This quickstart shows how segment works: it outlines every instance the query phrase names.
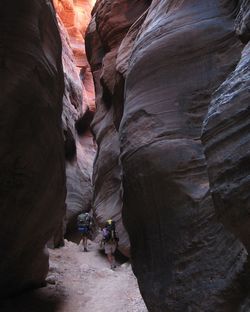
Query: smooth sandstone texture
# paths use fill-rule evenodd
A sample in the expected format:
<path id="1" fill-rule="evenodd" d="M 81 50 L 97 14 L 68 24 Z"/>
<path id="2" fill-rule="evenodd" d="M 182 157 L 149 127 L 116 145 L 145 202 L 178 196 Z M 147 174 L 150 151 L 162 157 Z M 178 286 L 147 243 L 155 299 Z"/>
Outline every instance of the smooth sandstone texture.
<path id="1" fill-rule="evenodd" d="M 97 110 L 92 125 L 92 127 L 98 147 L 98 152 L 95 160 L 93 176 L 94 194 L 93 206 L 100 226 L 104 224 L 106 220 L 111 218 L 116 221 L 116 226 L 119 237 L 119 248 L 125 255 L 129 255 L 129 242 L 128 237 L 123 225 L 121 216 L 122 204 L 121 169 L 119 158 L 120 152 L 120 146 L 118 132 L 119 123 L 121 118 L 123 103 L 123 99 L 124 79 L 122 69 L 121 73 L 116 70 L 117 56 L 118 50 L 123 39 L 131 25 L 137 20 L 147 7 L 147 1 L 98 1 L 95 6 L 93 12 L 93 17 L 86 34 L 86 47 L 88 59 L 90 63 L 94 78 L 96 93 L 96 104 Z"/>
<path id="2" fill-rule="evenodd" d="M 69 43 L 74 55 L 74 61 L 76 66 L 75 70 L 77 70 L 80 75 L 84 87 L 82 91 L 84 99 L 86 97 L 86 101 L 93 111 L 95 108 L 95 97 L 94 90 L 93 81 L 88 62 L 87 61 L 85 50 L 85 33 L 86 29 L 91 17 L 91 11 L 95 1 L 93 0 L 53 0 L 56 8 L 57 13 L 63 24 L 66 30 Z"/>
<path id="3" fill-rule="evenodd" d="M 121 153 L 124 179 L 124 216 L 131 241 L 134 266 L 141 290 L 150 311 L 184 311 L 187 305 L 191 311 L 235 311 L 240 294 L 234 291 L 234 281 L 242 270 L 246 259 L 246 253 L 242 245 L 238 242 L 215 221 L 213 204 L 209 192 L 209 185 L 203 148 L 200 141 L 201 127 L 212 93 L 234 66 L 239 56 L 240 46 L 233 32 L 234 8 L 229 2 L 213 1 L 208 2 L 192 1 L 154 1 L 150 9 L 134 46 L 127 75 L 123 118 L 120 127 Z"/>
<path id="4" fill-rule="evenodd" d="M 60 15 L 57 16 L 60 28 L 60 32 L 62 43 L 62 59 L 63 63 L 65 87 L 63 101 L 63 111 L 62 116 L 64 133 L 66 144 L 66 184 L 67 188 L 66 207 L 66 215 L 61 233 L 66 232 L 67 235 L 77 231 L 77 215 L 84 211 L 88 211 L 91 209 L 92 191 L 92 186 L 91 181 L 93 162 L 95 154 L 95 148 L 93 142 L 93 138 L 89 130 L 91 120 L 84 120 L 85 131 L 78 135 L 75 126 L 76 122 L 84 116 L 88 110 L 89 101 L 85 89 L 85 87 L 80 77 L 78 62 L 72 42 L 74 40 L 80 40 L 77 36 L 82 36 L 79 29 L 76 38 L 69 30 L 69 23 L 65 17 L 69 14 L 64 3 L 64 7 L 55 6 Z M 82 54 L 82 58 L 87 64 L 86 56 Z M 90 20 L 86 17 L 85 24 Z M 75 10 L 73 2 L 71 8 Z M 82 44 L 83 46 L 83 37 L 81 37 Z M 64 17 L 62 22 L 60 16 Z M 56 241 L 54 245 L 58 245 Z"/>
<path id="5" fill-rule="evenodd" d="M 240 60 L 237 66 L 233 72 L 217 90 L 213 96 L 204 124 L 202 140 L 205 147 L 205 152 L 208 164 L 208 170 L 212 193 L 218 217 L 244 244 L 249 252 L 250 242 L 250 219 L 249 215 L 250 207 L 250 195 L 249 191 L 250 183 L 250 119 L 250 60 L 249 56 L 250 50 L 249 42 L 242 52 Z M 246 10 L 245 1 L 238 17 L 237 32 L 244 42 L 250 38 L 250 30 L 246 27 L 249 23 L 249 12 Z"/>
<path id="6" fill-rule="evenodd" d="M 202 125 L 207 113 L 213 93 L 234 69 L 240 58 L 242 46 L 233 29 L 236 22 L 239 33 L 244 25 L 239 22 L 239 1 L 192 1 L 186 0 L 124 1 L 97 1 L 87 37 L 87 52 L 95 80 L 97 95 L 97 113 L 93 124 L 98 146 L 98 155 L 94 171 L 96 213 L 101 219 L 113 211 L 108 209 L 116 202 L 113 192 L 111 197 L 106 187 L 118 187 L 120 180 L 113 180 L 114 186 L 107 180 L 107 176 L 119 172 L 122 177 L 123 197 L 123 220 L 130 237 L 133 268 L 138 280 L 140 289 L 149 311 L 234 312 L 248 308 L 248 301 L 243 303 L 246 297 L 247 263 L 247 252 L 243 244 L 218 221 L 215 215 L 214 203 L 210 193 L 206 161 L 201 140 Z M 135 19 L 134 23 L 123 29 L 124 17 L 120 8 L 126 8 L 126 18 L 133 16 L 142 3 L 146 4 Z M 109 159 L 120 159 L 121 165 L 115 167 L 110 165 Z M 124 88 L 117 89 L 117 77 L 122 77 Z M 116 144 L 111 144 L 111 140 L 107 133 L 114 134 Z M 243 1 L 246 9 L 249 2 Z"/>
<path id="7" fill-rule="evenodd" d="M 61 42 L 53 7 L 50 1 L 37 0 L 11 1 L 1 1 L 0 8 L 0 81 L 1 85 L 0 102 L 0 199 L 0 297 L 34 286 L 40 286 L 43 282 L 48 270 L 48 256 L 44 247 L 46 243 L 59 225 L 65 211 L 65 174 L 63 141 L 61 124 L 62 102 L 64 86 L 61 59 Z"/>

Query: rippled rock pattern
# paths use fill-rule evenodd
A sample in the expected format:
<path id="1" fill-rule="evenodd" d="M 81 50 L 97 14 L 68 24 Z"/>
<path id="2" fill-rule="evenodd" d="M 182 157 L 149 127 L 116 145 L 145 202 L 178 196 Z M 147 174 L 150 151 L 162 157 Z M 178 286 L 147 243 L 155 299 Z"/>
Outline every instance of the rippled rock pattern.
<path id="1" fill-rule="evenodd" d="M 241 58 L 237 66 L 233 72 L 217 90 L 213 96 L 204 125 L 203 135 L 202 139 L 205 147 L 205 152 L 208 163 L 208 171 L 211 185 L 211 189 L 217 213 L 220 220 L 233 232 L 240 238 L 249 251 L 250 243 L 250 219 L 249 215 L 250 209 L 250 136 L 250 51 L 250 44 L 248 43 L 242 52 Z M 249 38 L 250 32 L 247 27 L 250 21 L 248 12 L 241 9 L 238 21 L 240 22 L 237 30 L 240 37 L 244 42 Z"/>
<path id="2" fill-rule="evenodd" d="M 83 211 L 88 211 L 91 209 L 92 191 L 91 179 L 92 173 L 93 161 L 95 154 L 95 149 L 93 143 L 93 138 L 89 130 L 90 120 L 85 121 L 85 131 L 78 135 L 75 126 L 76 122 L 82 118 L 82 116 L 88 112 L 89 99 L 85 90 L 85 87 L 80 77 L 80 67 L 84 65 L 80 62 L 87 64 L 86 56 L 82 53 L 78 58 L 74 42 L 78 42 L 78 52 L 84 45 L 84 40 L 79 29 L 75 26 L 75 7 L 73 2 L 65 2 L 55 2 L 58 14 L 57 16 L 60 27 L 60 31 L 62 42 L 62 56 L 64 73 L 65 89 L 63 100 L 63 114 L 62 114 L 64 134 L 66 143 L 66 181 L 67 189 L 65 222 L 62 224 L 63 228 L 61 232 L 65 232 L 69 234 L 76 231 L 77 227 L 76 223 L 77 215 Z M 88 16 L 82 16 L 86 18 L 84 22 L 86 25 L 89 20 Z M 55 242 L 55 246 L 58 245 L 59 242 Z"/>
<path id="3" fill-rule="evenodd" d="M 93 11 L 93 18 L 89 26 L 86 37 L 88 58 L 92 69 L 95 82 L 96 92 L 96 103 L 97 109 L 92 126 L 98 147 L 98 153 L 95 161 L 93 178 L 94 190 L 94 207 L 96 215 L 100 224 L 104 224 L 106 220 L 111 218 L 116 221 L 119 238 L 119 248 L 125 255 L 129 255 L 129 241 L 126 232 L 122 223 L 121 214 L 122 205 L 121 170 L 119 159 L 120 151 L 119 137 L 117 131 L 121 117 L 123 104 L 124 75 L 126 71 L 121 65 L 121 71 L 116 71 L 116 66 L 118 50 L 123 39 L 131 25 L 140 17 L 147 7 L 147 1 L 112 1 L 98 1 Z M 126 65 L 126 59 L 125 55 L 121 59 Z"/>
<path id="4" fill-rule="evenodd" d="M 84 86 L 82 90 L 83 96 L 88 104 L 93 111 L 95 108 L 94 100 L 95 101 L 93 81 L 89 65 L 87 61 L 85 50 L 85 33 L 86 29 L 91 17 L 91 11 L 94 4 L 95 0 L 53 0 L 59 18 L 62 22 L 64 26 L 67 33 L 67 39 L 69 43 L 74 56 L 74 61 L 76 66 L 75 70 L 80 74 L 81 80 Z"/>
<path id="5" fill-rule="evenodd" d="M 62 100 L 64 86 L 61 59 L 61 42 L 53 7 L 50 1 L 40 0 L 8 1 L 3 0 L 0 5 L 0 79 L 1 83 L 0 104 L 0 123 L 1 127 L 0 142 L 0 253 L 0 296 L 4 296 L 29 287 L 40 286 L 43 282 L 48 270 L 48 256 L 44 248 L 46 243 L 59 225 L 65 211 L 65 175 L 63 141 L 61 124 Z"/>
<path id="6" fill-rule="evenodd" d="M 244 245 L 218 221 L 210 191 L 207 166 L 201 138 L 202 126 L 214 92 L 233 71 L 241 56 L 242 46 L 235 33 L 235 24 L 240 35 L 248 20 L 246 16 L 243 24 L 239 14 L 244 15 L 236 1 L 190 1 L 186 0 L 124 1 L 103 1 L 99 0 L 95 7 L 87 38 L 87 52 L 95 80 L 97 95 L 97 112 L 93 126 L 99 149 L 94 171 L 95 193 L 95 204 L 98 216 L 103 219 L 116 210 L 107 208 L 113 205 L 117 207 L 115 194 L 110 191 L 111 187 L 119 189 L 120 180 L 116 178 L 115 173 L 122 176 L 123 198 L 123 219 L 130 237 L 133 266 L 143 296 L 149 311 L 233 312 L 248 306 L 244 302 L 247 271 L 247 252 Z M 122 27 L 125 20 L 130 20 L 126 27 Z M 241 1 L 246 8 L 249 1 Z M 204 140 L 210 135 L 205 133 Z"/>

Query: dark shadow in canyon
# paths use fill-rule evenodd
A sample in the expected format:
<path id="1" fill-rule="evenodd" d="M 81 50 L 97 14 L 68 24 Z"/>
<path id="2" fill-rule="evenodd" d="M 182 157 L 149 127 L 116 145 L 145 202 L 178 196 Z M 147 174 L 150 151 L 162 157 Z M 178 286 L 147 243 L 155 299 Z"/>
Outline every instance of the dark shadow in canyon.
<path id="1" fill-rule="evenodd" d="M 62 303 L 63 299 L 63 294 L 54 294 L 52 295 L 46 292 L 48 291 L 47 286 L 39 290 L 30 291 L 19 296 L 14 297 L 3 300 L 0 303 L 0 311 L 3 312 L 45 312 L 43 311 L 50 312 L 54 312 L 58 311 Z"/>

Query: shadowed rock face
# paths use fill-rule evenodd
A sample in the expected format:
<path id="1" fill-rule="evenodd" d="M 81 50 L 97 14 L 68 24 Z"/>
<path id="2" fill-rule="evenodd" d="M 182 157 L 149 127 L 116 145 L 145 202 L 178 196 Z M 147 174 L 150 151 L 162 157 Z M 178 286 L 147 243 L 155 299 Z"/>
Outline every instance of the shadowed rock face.
<path id="1" fill-rule="evenodd" d="M 250 1 L 248 0 L 241 0 L 239 1 L 240 9 L 235 22 L 236 30 L 236 32 L 239 37 L 243 43 L 247 43 L 249 41 L 250 37 L 250 30 L 249 32 L 250 26 Z"/>
<path id="2" fill-rule="evenodd" d="M 233 32 L 233 22 L 234 6 L 218 1 L 201 2 L 197 1 L 155 1 L 150 9 L 134 46 L 127 75 L 123 118 L 120 126 L 121 156 L 124 180 L 124 216 L 131 241 L 134 266 L 141 290 L 150 311 L 184 311 L 188 305 L 190 311 L 236 311 L 232 301 L 237 299 L 233 283 L 246 260 L 246 253 L 241 244 L 225 231 L 223 227 L 215 221 L 213 204 L 209 192 L 209 185 L 203 148 L 200 141 L 201 127 L 212 93 L 234 66 L 239 56 L 240 46 Z M 234 262 L 234 269 L 230 268 Z"/>
<path id="3" fill-rule="evenodd" d="M 147 2 L 130 27 L 122 29 L 123 16 L 120 10 L 110 12 L 112 5 L 106 6 L 109 1 L 97 1 L 87 39 L 88 55 L 94 75 L 98 97 L 98 110 L 93 124 L 99 148 L 94 174 L 95 190 L 95 199 L 97 214 L 102 218 L 115 210 L 107 206 L 117 205 L 113 194 L 102 188 L 111 186 L 107 177 L 116 171 L 122 174 L 123 196 L 123 220 L 129 233 L 134 271 L 137 277 L 141 291 L 149 311 L 236 312 L 245 298 L 243 274 L 246 274 L 247 253 L 244 246 L 216 220 L 213 200 L 210 194 L 209 179 L 203 146 L 200 140 L 203 122 L 206 116 L 214 92 L 234 69 L 240 58 L 242 46 L 235 34 L 234 25 L 237 17 L 238 32 L 243 33 L 247 18 L 243 24 L 237 16 L 239 11 L 238 1 L 220 1 L 158 0 Z M 127 10 L 125 16 L 131 16 L 140 5 L 137 1 L 114 1 L 118 7 L 123 5 Z M 204 140 L 213 140 L 207 119 Z M 116 167 L 110 165 L 110 158 L 115 160 L 120 157 L 121 165 Z M 117 89 L 118 77 L 122 77 L 124 88 Z M 111 146 L 111 137 L 107 133 L 114 135 L 116 144 Z M 119 180 L 113 180 L 113 187 L 119 188 Z M 223 163 L 215 159 L 217 168 Z M 249 303 L 242 304 L 242 309 L 246 309 Z M 244 199 L 248 198 L 247 192 L 244 191 Z M 246 9 L 248 1 L 243 1 Z M 229 91 L 234 86 L 229 83 Z M 246 154 L 246 150 L 242 150 L 242 155 Z M 244 122 L 248 121 L 245 113 Z"/>
<path id="4" fill-rule="evenodd" d="M 249 251 L 250 243 L 249 237 L 250 233 L 250 220 L 249 216 L 250 204 L 250 195 L 249 191 L 250 183 L 250 104 L 249 105 L 250 97 L 249 93 L 250 89 L 250 61 L 249 57 L 250 47 L 249 42 L 242 52 L 241 58 L 237 66 L 233 72 L 217 90 L 213 96 L 204 124 L 203 135 L 202 139 L 205 147 L 205 152 L 208 163 L 208 171 L 211 185 L 211 189 L 217 213 L 220 220 L 232 231 L 240 238 Z M 242 40 L 245 42 L 250 38 L 250 32 L 247 26 L 249 25 L 249 5 L 248 1 L 244 1 L 237 20 L 237 32 Z"/>
<path id="5" fill-rule="evenodd" d="M 0 102 L 0 123 L 1 127 L 0 142 L 0 246 L 1 253 L 0 264 L 0 281 L 1 297 L 28 287 L 41 285 L 46 275 L 48 268 L 48 257 L 43 248 L 60 222 L 64 213 L 65 187 L 65 175 L 63 141 L 61 123 L 62 99 L 64 86 L 61 59 L 61 43 L 53 8 L 50 1 L 26 0 L 22 1 L 15 0 L 11 1 L 1 1 L 0 8 L 0 81 L 1 85 Z"/>
<path id="6" fill-rule="evenodd" d="M 78 25 L 76 15 L 76 5 L 71 1 L 55 1 L 58 21 L 60 28 L 60 33 L 62 41 L 62 56 L 64 73 L 65 89 L 63 100 L 63 111 L 62 116 L 66 151 L 66 161 L 66 184 L 67 188 L 66 207 L 66 215 L 64 227 L 60 232 L 70 234 L 77 231 L 77 227 L 76 223 L 77 215 L 83 211 L 88 211 L 91 209 L 92 191 L 91 179 L 94 155 L 95 155 L 95 149 L 93 145 L 93 139 L 89 129 L 91 118 L 85 118 L 89 113 L 90 102 L 85 89 L 85 85 L 80 76 L 80 69 L 87 66 L 86 56 L 83 52 L 84 42 L 81 32 L 82 27 L 88 23 L 90 17 L 84 16 L 85 20 L 81 22 L 84 25 Z M 83 131 L 77 133 L 75 126 L 78 120 L 82 121 L 82 127 Z M 57 240 L 54 245 L 58 245 Z M 82 51 L 82 53 L 77 52 Z"/>
<path id="7" fill-rule="evenodd" d="M 87 54 L 93 73 L 96 91 L 96 102 L 97 110 L 92 125 L 98 147 L 98 152 L 95 160 L 93 177 L 94 191 L 94 200 L 93 204 L 98 221 L 101 225 L 108 219 L 112 218 L 116 221 L 119 238 L 119 248 L 125 255 L 129 255 L 129 241 L 121 219 L 122 200 L 121 177 L 121 169 L 119 160 L 120 150 L 120 145 L 117 131 L 121 117 L 123 104 L 123 100 L 124 78 L 126 70 L 122 68 L 119 73 L 116 69 L 118 55 L 118 50 L 123 39 L 131 25 L 141 16 L 148 6 L 147 1 L 98 1 L 93 11 L 94 15 L 86 35 L 87 45 Z M 124 54 L 121 60 L 126 63 Z"/>

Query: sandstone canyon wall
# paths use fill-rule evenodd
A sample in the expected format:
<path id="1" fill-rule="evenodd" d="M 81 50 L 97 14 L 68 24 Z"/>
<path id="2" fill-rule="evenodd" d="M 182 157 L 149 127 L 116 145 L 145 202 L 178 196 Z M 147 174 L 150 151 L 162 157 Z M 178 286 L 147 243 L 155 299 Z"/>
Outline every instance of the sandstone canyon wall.
<path id="1" fill-rule="evenodd" d="M 85 50 L 85 40 L 84 40 L 86 29 L 91 17 L 91 11 L 93 7 L 95 0 L 54 0 L 55 7 L 59 18 L 64 26 L 68 37 L 69 44 L 74 56 L 74 62 L 78 73 L 84 86 L 83 91 L 83 95 L 87 100 L 88 104 L 93 111 L 95 108 L 95 98 L 93 85 L 93 81 L 89 65 L 87 61 Z M 65 37 L 65 34 L 62 35 Z"/>
<path id="2" fill-rule="evenodd" d="M 250 28 L 249 30 L 250 17 L 249 13 L 250 7 L 250 1 L 243 1 L 240 11 L 236 20 L 236 30 L 239 37 L 246 45 L 242 51 L 240 59 L 235 69 L 220 86 L 213 95 L 204 124 L 202 139 L 205 147 L 205 152 L 208 164 L 208 170 L 211 187 L 211 191 L 214 201 L 217 215 L 222 222 L 242 241 L 249 252 L 250 242 L 249 238 L 250 230 L 249 226 L 250 224 L 249 212 L 250 206 L 250 195 L 249 191 L 250 181 L 250 114 L 250 93 L 250 84 L 249 80 L 250 76 L 250 60 L 249 56 L 250 48 L 248 41 L 250 38 Z"/>
<path id="3" fill-rule="evenodd" d="M 84 41 L 84 34 L 90 19 L 91 1 L 59 1 L 54 2 L 61 34 L 62 46 L 62 55 L 65 85 L 65 90 L 63 100 L 63 112 L 62 116 L 63 122 L 64 135 L 66 143 L 66 183 L 67 187 L 65 229 L 60 231 L 70 234 L 76 231 L 76 219 L 78 214 L 82 211 L 89 211 L 91 208 L 92 192 L 92 186 L 91 181 L 93 162 L 95 154 L 95 149 L 92 135 L 89 129 L 91 118 L 84 118 L 92 114 L 89 109 L 94 110 L 94 96 L 93 83 L 88 63 L 86 59 Z M 83 125 L 84 131 L 77 131 L 76 126 L 77 122 Z M 54 245 L 58 245 L 57 240 Z"/>
<path id="4" fill-rule="evenodd" d="M 124 73 L 116 71 L 116 62 L 119 48 L 123 39 L 131 25 L 141 16 L 148 6 L 146 1 L 98 1 L 93 11 L 93 18 L 86 34 L 87 44 L 87 52 L 95 81 L 96 95 L 96 103 L 97 109 L 92 126 L 98 146 L 98 151 L 94 166 L 93 182 L 94 188 L 94 198 L 93 205 L 98 222 L 102 225 L 107 219 L 111 218 L 116 221 L 118 234 L 120 239 L 119 244 L 119 248 L 125 255 L 129 255 L 129 242 L 128 237 L 123 225 L 121 215 L 122 206 L 121 169 L 121 165 L 119 160 L 120 148 L 118 129 L 123 105 Z M 123 59 L 124 67 L 127 62 Z"/>
<path id="5" fill-rule="evenodd" d="M 0 2 L 0 67 L 1 92 L 0 97 L 0 122 L 1 126 L 0 143 L 0 229 L 0 296 L 4 296 L 18 291 L 25 288 L 41 285 L 47 273 L 48 267 L 48 256 L 44 248 L 46 243 L 59 225 L 65 212 L 65 172 L 63 142 L 61 123 L 62 101 L 64 87 L 61 57 L 61 42 L 53 6 L 50 1 L 40 0 L 9 1 L 5 0 Z"/>
<path id="6" fill-rule="evenodd" d="M 86 38 L 87 53 L 95 81 L 97 110 L 92 127 L 99 147 L 94 169 L 94 205 L 100 221 L 111 216 L 119 221 L 123 247 L 129 247 L 119 214 L 123 206 L 123 220 L 130 237 L 133 266 L 143 296 L 149 311 L 233 312 L 247 309 L 243 303 L 249 290 L 246 282 L 249 278 L 247 266 L 249 191 L 249 157 L 248 46 L 244 49 L 235 31 L 235 22 L 238 34 L 245 43 L 248 39 L 248 1 L 234 1 L 224 0 L 200 1 L 180 0 L 128 1 L 124 0 L 108 1 L 99 0 L 96 4 Z M 204 120 L 203 138 L 201 143 L 201 135 Z M 210 191 L 210 180 L 212 187 L 212 197 Z M 208 176 L 206 158 L 208 162 Z"/>

